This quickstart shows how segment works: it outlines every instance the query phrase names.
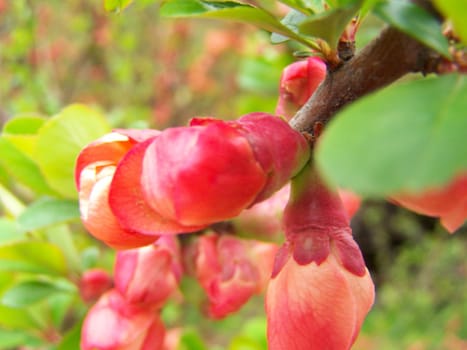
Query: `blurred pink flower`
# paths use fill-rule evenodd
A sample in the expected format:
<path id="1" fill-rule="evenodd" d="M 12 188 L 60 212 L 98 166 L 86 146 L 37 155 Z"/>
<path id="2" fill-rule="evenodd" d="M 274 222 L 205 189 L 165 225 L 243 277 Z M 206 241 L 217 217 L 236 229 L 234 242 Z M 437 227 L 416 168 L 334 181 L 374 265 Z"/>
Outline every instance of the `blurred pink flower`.
<path id="1" fill-rule="evenodd" d="M 420 193 L 403 193 L 392 196 L 392 200 L 401 205 L 417 213 L 440 218 L 441 224 L 451 233 L 457 230 L 464 223 L 467 218 L 467 173 L 463 173 L 455 178 L 445 186 L 436 188 L 429 189 Z"/>
<path id="2" fill-rule="evenodd" d="M 176 290 L 182 273 L 178 243 L 175 237 L 171 236 L 161 236 L 156 242 L 148 246 L 136 249 L 121 251 L 117 253 L 114 271 L 115 279 L 115 287 L 125 298 L 128 302 L 138 304 L 145 304 L 149 307 L 153 308 L 162 306 L 170 295 Z"/>
<path id="3" fill-rule="evenodd" d="M 86 316 L 82 327 L 81 340 L 81 350 L 155 350 L 162 349 L 162 345 L 164 340 L 165 330 L 164 326 L 158 314 L 155 310 L 145 307 L 140 307 L 127 302 L 116 290 L 112 290 L 107 293 L 91 308 Z"/>
<path id="4" fill-rule="evenodd" d="M 195 259 L 196 276 L 206 293 L 209 301 L 208 314 L 214 318 L 221 318 L 241 308 L 249 299 L 253 295 L 259 293 L 265 288 L 271 273 L 274 256 L 278 248 L 275 244 L 240 239 L 232 236 L 211 234 L 200 237 L 197 244 L 197 253 Z"/>
<path id="5" fill-rule="evenodd" d="M 98 268 L 94 268 L 85 271 L 82 275 L 79 281 L 78 285 L 81 297 L 85 302 L 92 302 L 97 300 L 103 293 L 112 288 L 113 284 L 113 280 L 109 273 L 102 269 Z"/>

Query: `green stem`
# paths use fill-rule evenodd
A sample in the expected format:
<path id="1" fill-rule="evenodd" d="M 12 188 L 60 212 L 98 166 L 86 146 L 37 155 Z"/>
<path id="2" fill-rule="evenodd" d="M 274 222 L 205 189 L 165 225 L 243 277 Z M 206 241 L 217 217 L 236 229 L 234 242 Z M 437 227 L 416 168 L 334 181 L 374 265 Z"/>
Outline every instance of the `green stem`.
<path id="1" fill-rule="evenodd" d="M 3 205 L 4 209 L 8 215 L 10 215 L 15 218 L 21 214 L 25 208 L 24 204 L 13 194 L 0 183 L 0 203 Z"/>

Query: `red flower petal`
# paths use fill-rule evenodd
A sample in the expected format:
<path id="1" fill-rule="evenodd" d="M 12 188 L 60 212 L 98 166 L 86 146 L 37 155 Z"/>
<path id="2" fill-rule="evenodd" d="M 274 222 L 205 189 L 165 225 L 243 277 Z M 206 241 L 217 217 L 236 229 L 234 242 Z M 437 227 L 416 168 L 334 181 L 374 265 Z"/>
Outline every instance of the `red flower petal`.
<path id="1" fill-rule="evenodd" d="M 112 182 L 109 195 L 109 202 L 112 210 L 118 221 L 124 229 L 139 232 L 150 235 L 169 234 L 188 232 L 193 232 L 203 227 L 184 226 L 159 214 L 148 205 L 143 195 L 141 183 L 142 168 L 143 158 L 148 147 L 153 144 L 156 138 L 152 138 L 134 146 L 124 157 L 117 166 Z"/>

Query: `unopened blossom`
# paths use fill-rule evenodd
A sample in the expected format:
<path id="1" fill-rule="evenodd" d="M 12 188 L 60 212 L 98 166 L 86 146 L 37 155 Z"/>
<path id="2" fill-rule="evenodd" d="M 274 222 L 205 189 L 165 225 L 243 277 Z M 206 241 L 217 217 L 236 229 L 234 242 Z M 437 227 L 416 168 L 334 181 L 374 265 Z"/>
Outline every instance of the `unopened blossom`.
<path id="1" fill-rule="evenodd" d="M 284 69 L 280 80 L 279 93 L 279 99 L 275 113 L 289 119 L 296 113 L 299 108 L 303 106 L 324 79 L 326 75 L 326 64 L 319 57 L 308 57 L 307 59 L 292 63 Z"/>
<path id="2" fill-rule="evenodd" d="M 451 182 L 444 186 L 426 190 L 420 193 L 403 193 L 393 196 L 392 200 L 401 205 L 417 213 L 429 216 L 439 217 L 442 225 L 451 233 L 461 227 L 467 218 L 467 173 L 464 173 L 454 178 Z"/>
<path id="3" fill-rule="evenodd" d="M 98 302 L 91 308 L 86 316 L 82 328 L 80 350 L 155 350 L 162 349 L 162 345 L 164 340 L 165 329 L 158 313 L 153 309 L 129 303 L 117 290 L 111 290 L 102 296 Z"/>
<path id="4" fill-rule="evenodd" d="M 188 226 L 206 225 L 235 217 L 244 209 L 261 200 L 266 198 L 279 189 L 304 165 L 309 156 L 309 152 L 305 138 L 289 126 L 283 119 L 263 113 L 252 113 L 237 120 L 227 122 L 210 118 L 194 118 L 189 127 L 170 128 L 164 131 L 148 147 L 145 152 L 141 177 L 141 181 L 146 201 L 153 209 L 169 220 Z"/>
<path id="5" fill-rule="evenodd" d="M 80 211 L 83 224 L 92 235 L 115 248 L 129 248 L 146 245 L 154 241 L 158 237 L 124 229 L 116 218 L 109 205 L 109 189 L 118 163 L 124 156 L 137 143 L 134 139 L 116 132 L 106 135 L 85 147 L 81 152 L 77 160 L 75 170 L 77 187 L 79 192 Z"/>
<path id="6" fill-rule="evenodd" d="M 86 302 L 91 302 L 96 301 L 103 293 L 112 288 L 113 284 L 113 280 L 108 272 L 100 268 L 95 268 L 84 271 L 79 281 L 78 285 L 81 298 Z"/>
<path id="7" fill-rule="evenodd" d="M 252 295 L 259 293 L 264 289 L 271 273 L 273 261 L 277 246 L 273 244 L 240 239 L 233 236 L 208 234 L 199 238 L 197 245 L 197 252 L 194 260 L 196 277 L 208 296 L 208 314 L 214 318 L 221 318 L 239 309 L 249 300 Z"/>
<path id="8" fill-rule="evenodd" d="M 162 306 L 170 295 L 176 290 L 182 273 L 178 243 L 174 236 L 167 235 L 161 237 L 154 243 L 145 247 L 117 252 L 114 271 L 115 279 L 115 287 L 125 298 L 129 302 L 137 304 L 145 304 L 151 307 Z"/>
<path id="9" fill-rule="evenodd" d="M 158 213 L 153 210 L 144 202 L 139 179 L 141 175 L 141 164 L 139 156 L 147 144 L 156 138 L 160 132 L 155 130 L 119 130 L 104 136 L 85 147 L 80 153 L 76 162 L 75 177 L 78 190 L 81 216 L 82 221 L 87 230 L 95 237 L 116 249 L 128 249 L 147 245 L 155 241 L 159 234 L 178 232 L 187 232 L 197 229 L 183 226 L 164 218 Z"/>
<path id="10" fill-rule="evenodd" d="M 308 166 L 293 181 L 291 197 L 284 214 L 286 241 L 277 254 L 271 280 L 269 284 L 266 299 L 268 345 L 270 350 L 343 350 L 350 349 L 356 338 L 365 317 L 374 302 L 374 287 L 358 246 L 352 237 L 348 217 L 338 195 L 327 188 L 321 181 L 312 166 Z"/>

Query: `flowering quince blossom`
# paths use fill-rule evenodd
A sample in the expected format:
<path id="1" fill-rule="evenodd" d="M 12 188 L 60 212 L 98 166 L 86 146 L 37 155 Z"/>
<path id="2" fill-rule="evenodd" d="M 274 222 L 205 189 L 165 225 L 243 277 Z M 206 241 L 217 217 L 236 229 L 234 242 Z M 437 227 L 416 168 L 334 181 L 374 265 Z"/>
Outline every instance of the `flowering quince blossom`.
<path id="1" fill-rule="evenodd" d="M 408 193 L 399 194 L 392 197 L 393 201 L 417 213 L 440 218 L 441 224 L 451 233 L 457 230 L 464 223 L 467 218 L 467 173 L 463 173 L 453 179 L 450 183 L 443 187 L 439 188 L 435 188 L 419 193 L 414 194 Z"/>
<path id="2" fill-rule="evenodd" d="M 265 113 L 251 113 L 235 121 L 223 121 L 210 118 L 194 118 L 189 127 L 170 128 L 162 132 L 154 130 L 119 130 L 92 143 L 84 148 L 77 159 L 76 171 L 76 181 L 79 192 L 81 216 L 85 227 L 97 238 L 117 249 L 134 248 L 152 243 L 159 235 L 192 232 L 202 229 L 213 223 L 235 217 L 244 209 L 269 197 L 299 171 L 310 156 L 305 138 L 289 126 L 285 120 Z"/>
<path id="3" fill-rule="evenodd" d="M 306 60 L 295 62 L 291 64 L 284 69 L 280 80 L 279 93 L 279 98 L 275 113 L 288 119 L 292 118 L 299 108 L 305 104 L 305 103 L 324 79 L 326 75 L 326 64 L 319 57 L 308 57 Z"/>
<path id="4" fill-rule="evenodd" d="M 195 255 L 195 273 L 198 280 L 205 291 L 209 300 L 208 313 L 210 317 L 221 318 L 237 310 L 247 302 L 252 295 L 259 293 L 265 288 L 272 270 L 273 260 L 278 247 L 274 244 L 242 239 L 227 235 L 207 234 L 199 238 Z"/>
<path id="5" fill-rule="evenodd" d="M 177 240 L 174 236 L 165 235 L 161 237 L 154 243 L 145 247 L 117 252 L 115 267 L 115 287 L 125 298 L 129 302 L 136 304 L 149 304 L 153 307 L 158 306 L 162 306 L 170 295 L 176 290 L 182 274 L 182 268 L 180 258 L 180 253 Z"/>
<path id="6" fill-rule="evenodd" d="M 76 166 L 75 177 L 79 195 L 81 218 L 84 225 L 90 233 L 107 244 L 115 248 L 130 248 L 149 244 L 155 240 L 158 236 L 148 235 L 133 231 L 125 230 L 116 219 L 109 205 L 108 198 L 109 189 L 116 169 L 116 165 L 121 159 L 137 142 L 134 138 L 129 137 L 120 133 L 115 132 L 106 135 L 90 144 L 83 149 L 77 159 Z"/>
<path id="7" fill-rule="evenodd" d="M 210 118 L 194 118 L 188 127 L 182 127 L 167 129 L 147 148 L 144 160 L 141 181 L 147 203 L 156 211 L 165 217 L 184 225 L 207 225 L 237 216 L 242 210 L 268 197 L 278 190 L 301 169 L 310 155 L 305 138 L 299 133 L 293 130 L 283 119 L 264 113 L 252 113 L 233 121 L 223 121 Z"/>
<path id="8" fill-rule="evenodd" d="M 81 336 L 81 342 L 80 346 L 81 350 L 148 350 L 161 349 L 164 339 L 165 329 L 158 313 L 151 308 L 130 303 L 120 294 L 117 290 L 113 289 L 102 296 L 98 302 L 90 309 L 83 324 Z"/>
<path id="9" fill-rule="evenodd" d="M 284 221 L 286 241 L 277 254 L 271 280 L 268 287 L 266 298 L 266 307 L 268 322 L 268 342 L 270 350 L 325 350 L 341 350 L 350 349 L 356 338 L 365 317 L 374 302 L 374 287 L 360 251 L 351 234 L 348 217 L 337 194 L 327 189 L 309 164 L 292 182 L 291 196 L 284 213 Z"/>

